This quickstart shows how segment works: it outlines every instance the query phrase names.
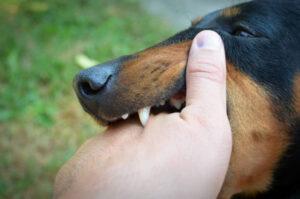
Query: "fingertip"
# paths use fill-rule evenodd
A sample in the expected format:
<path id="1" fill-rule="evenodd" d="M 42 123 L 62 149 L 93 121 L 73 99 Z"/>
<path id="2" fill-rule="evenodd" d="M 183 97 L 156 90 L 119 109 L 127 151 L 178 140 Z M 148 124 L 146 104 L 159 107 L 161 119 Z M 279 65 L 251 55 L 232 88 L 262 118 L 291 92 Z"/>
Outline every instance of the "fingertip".
<path id="1" fill-rule="evenodd" d="M 197 48 L 204 49 L 217 50 L 221 48 L 223 44 L 223 42 L 220 36 L 217 32 L 210 30 L 205 30 L 199 33 L 198 33 L 194 39 L 194 44 Z"/>

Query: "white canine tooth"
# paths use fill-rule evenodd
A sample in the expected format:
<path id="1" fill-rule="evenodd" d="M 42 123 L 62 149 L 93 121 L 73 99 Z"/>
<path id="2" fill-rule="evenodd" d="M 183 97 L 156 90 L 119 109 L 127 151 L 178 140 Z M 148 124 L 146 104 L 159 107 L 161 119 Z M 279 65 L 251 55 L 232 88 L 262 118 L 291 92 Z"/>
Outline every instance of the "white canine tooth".
<path id="1" fill-rule="evenodd" d="M 145 126 L 149 118 L 150 112 L 150 108 L 152 107 L 144 107 L 146 108 L 139 109 L 138 112 L 139 118 L 141 122 L 142 125 Z"/>
<path id="2" fill-rule="evenodd" d="M 164 106 L 166 102 L 165 101 L 161 101 L 160 104 L 162 106 Z"/>
<path id="3" fill-rule="evenodd" d="M 123 115 L 122 114 L 122 118 L 125 120 L 128 118 L 129 114 L 128 113 Z"/>
<path id="4" fill-rule="evenodd" d="M 182 106 L 182 104 L 183 104 L 185 100 L 183 99 L 177 99 L 171 98 L 170 100 L 171 106 L 172 104 L 175 108 L 179 110 Z"/>

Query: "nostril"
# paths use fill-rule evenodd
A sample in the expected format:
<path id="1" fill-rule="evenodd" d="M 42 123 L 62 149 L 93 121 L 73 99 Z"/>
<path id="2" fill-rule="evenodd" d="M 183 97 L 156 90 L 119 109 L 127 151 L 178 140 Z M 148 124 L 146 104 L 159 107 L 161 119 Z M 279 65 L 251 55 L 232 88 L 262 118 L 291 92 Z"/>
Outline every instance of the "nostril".
<path id="1" fill-rule="evenodd" d="M 92 74 L 94 75 L 86 75 L 84 72 L 83 75 L 79 75 L 77 79 L 77 87 L 80 95 L 87 96 L 93 96 L 98 94 L 104 89 L 106 85 L 109 81 L 111 77 L 111 75 L 107 75 L 104 73 L 103 73 L 99 75 Z"/>
<path id="2" fill-rule="evenodd" d="M 76 93 L 81 100 L 83 100 L 87 99 L 88 101 L 92 100 L 93 101 L 97 100 L 100 94 L 104 92 L 110 84 L 109 83 L 112 79 L 114 72 L 111 68 L 114 65 L 102 65 L 104 66 L 98 65 L 100 66 L 95 66 L 81 71 L 77 74 L 74 80 L 74 86 Z"/>
<path id="3" fill-rule="evenodd" d="M 90 96 L 91 95 L 95 95 L 100 92 L 100 91 L 102 87 L 102 85 L 98 85 L 98 86 L 91 84 L 88 82 L 82 82 L 79 84 L 79 88 L 80 92 L 81 92 L 86 95 Z"/>

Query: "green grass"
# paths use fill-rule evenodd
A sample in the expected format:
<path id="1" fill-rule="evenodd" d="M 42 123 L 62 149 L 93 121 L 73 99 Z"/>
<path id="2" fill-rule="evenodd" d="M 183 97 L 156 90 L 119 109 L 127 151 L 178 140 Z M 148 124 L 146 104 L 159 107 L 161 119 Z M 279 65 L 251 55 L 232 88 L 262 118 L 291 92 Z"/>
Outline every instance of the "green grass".
<path id="1" fill-rule="evenodd" d="M 76 150 L 84 141 L 102 130 L 83 112 L 72 91 L 72 78 L 80 69 L 75 62 L 75 57 L 81 53 L 100 62 L 137 51 L 165 38 L 171 32 L 167 25 L 159 19 L 152 16 L 147 15 L 136 0 L 74 0 L 70 1 L 56 0 L 41 1 L 35 0 L 1 0 L 0 5 L 0 134 L 0 198 L 47 198 L 51 197 L 53 181 L 56 173 L 61 165 L 72 156 Z"/>

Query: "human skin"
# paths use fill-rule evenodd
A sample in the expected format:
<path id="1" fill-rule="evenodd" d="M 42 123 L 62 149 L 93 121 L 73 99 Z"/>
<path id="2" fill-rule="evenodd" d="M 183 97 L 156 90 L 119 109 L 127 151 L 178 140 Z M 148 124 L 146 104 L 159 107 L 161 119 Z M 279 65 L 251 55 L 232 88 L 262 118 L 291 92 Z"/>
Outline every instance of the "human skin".
<path id="1" fill-rule="evenodd" d="M 97 198 L 110 199 L 123 198 L 164 199 L 168 198 L 177 199 L 181 198 L 197 199 L 201 198 L 210 199 L 217 198 L 223 183 L 229 163 L 232 146 L 232 135 L 226 111 L 226 66 L 223 42 L 218 34 L 212 31 L 203 31 L 197 35 L 193 41 L 189 56 L 186 75 L 187 75 L 186 107 L 180 112 L 168 114 L 162 113 L 155 116 L 151 116 L 145 127 L 141 126 L 137 120 L 131 119 L 127 121 L 117 123 L 107 129 L 105 133 L 96 136 L 85 143 L 68 163 L 61 169 L 56 178 L 54 196 L 56 198 Z"/>

